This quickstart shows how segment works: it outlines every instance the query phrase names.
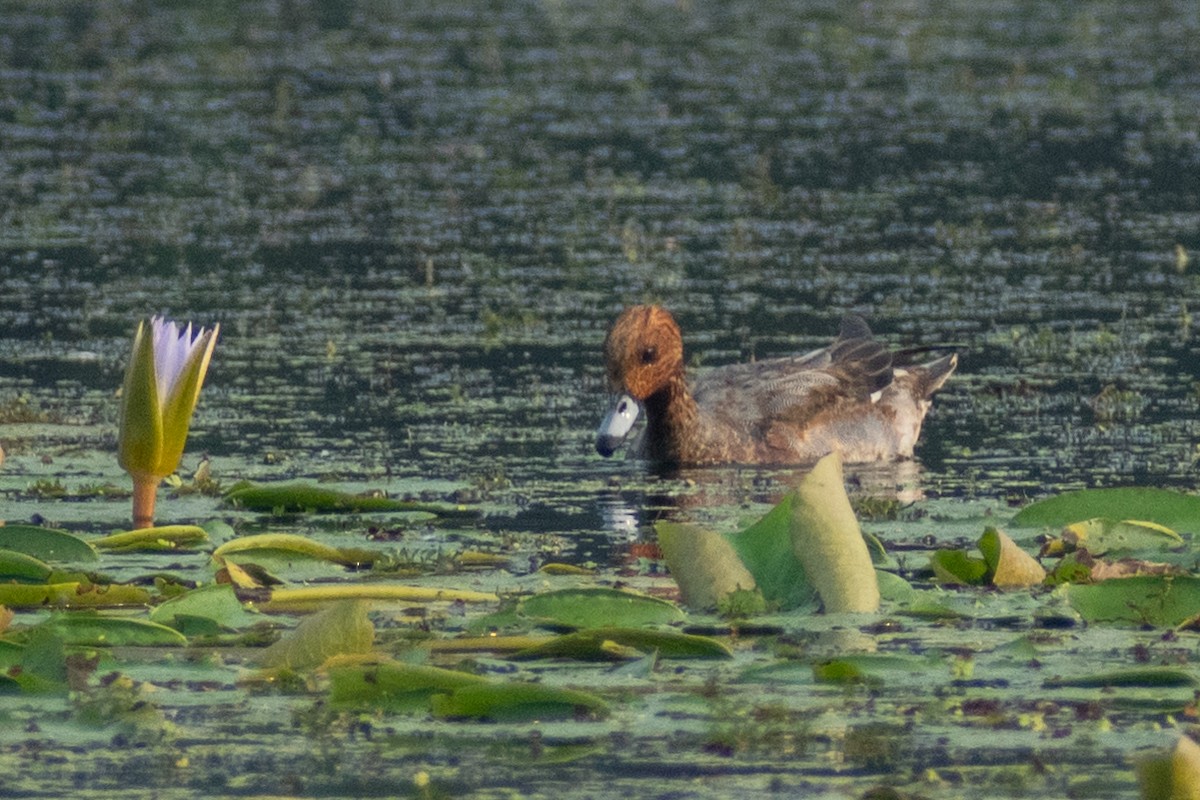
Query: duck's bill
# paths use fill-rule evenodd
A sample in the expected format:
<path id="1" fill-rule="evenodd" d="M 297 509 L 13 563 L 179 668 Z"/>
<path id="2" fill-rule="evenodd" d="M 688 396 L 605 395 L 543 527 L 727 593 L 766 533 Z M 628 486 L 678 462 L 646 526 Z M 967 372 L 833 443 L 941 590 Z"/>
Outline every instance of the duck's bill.
<path id="1" fill-rule="evenodd" d="M 633 426 L 639 414 L 640 408 L 638 403 L 628 395 L 623 394 L 618 398 L 601 423 L 597 432 L 596 447 L 599 454 L 605 457 L 610 457 L 621 445 Z"/>

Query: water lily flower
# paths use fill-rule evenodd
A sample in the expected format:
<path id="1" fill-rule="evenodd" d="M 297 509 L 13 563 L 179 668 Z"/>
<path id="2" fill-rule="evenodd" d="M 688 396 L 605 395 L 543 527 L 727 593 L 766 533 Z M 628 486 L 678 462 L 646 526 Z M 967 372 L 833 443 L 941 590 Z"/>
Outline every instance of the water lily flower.
<path id="1" fill-rule="evenodd" d="M 181 331 L 178 324 L 157 316 L 139 323 L 123 385 L 118 448 L 118 463 L 134 478 L 133 517 L 135 529 L 153 525 L 157 485 L 178 467 L 189 430 L 190 422 L 209 363 L 219 330 L 219 324 L 210 329 L 194 329 L 190 323 Z"/>

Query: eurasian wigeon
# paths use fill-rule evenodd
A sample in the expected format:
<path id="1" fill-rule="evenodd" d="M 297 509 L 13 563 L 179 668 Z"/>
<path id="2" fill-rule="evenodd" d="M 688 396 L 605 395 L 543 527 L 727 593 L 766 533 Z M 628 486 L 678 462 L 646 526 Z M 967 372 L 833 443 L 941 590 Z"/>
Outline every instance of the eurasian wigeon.
<path id="1" fill-rule="evenodd" d="M 671 313 L 655 305 L 639 305 L 627 309 L 616 319 L 603 344 L 607 376 L 618 398 L 597 432 L 596 448 L 601 455 L 610 456 L 627 436 L 640 412 L 646 415 L 646 427 L 633 452 L 652 461 L 671 464 L 755 463 L 774 464 L 809 462 L 837 449 L 846 462 L 873 462 L 911 457 L 932 397 L 957 367 L 957 355 L 952 353 L 920 365 L 899 366 L 894 354 L 873 338 L 866 322 L 855 314 L 844 317 L 838 338 L 829 346 L 802 355 L 714 368 L 691 382 L 685 375 L 681 332 Z"/>

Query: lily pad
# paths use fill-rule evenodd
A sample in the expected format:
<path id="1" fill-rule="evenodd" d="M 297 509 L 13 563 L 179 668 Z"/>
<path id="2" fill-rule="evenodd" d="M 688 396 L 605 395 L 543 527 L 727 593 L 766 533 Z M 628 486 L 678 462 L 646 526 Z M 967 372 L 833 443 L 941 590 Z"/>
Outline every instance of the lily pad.
<path id="1" fill-rule="evenodd" d="M 740 532 L 726 537 L 755 581 L 765 601 L 783 611 L 802 609 L 813 610 L 817 607 L 817 594 L 793 548 L 791 526 L 795 493 L 789 493 L 759 520 Z"/>
<path id="2" fill-rule="evenodd" d="M 466 686 L 485 683 L 485 678 L 465 672 L 428 666 L 406 664 L 388 660 L 374 663 L 341 665 L 328 669 L 331 703 L 338 707 L 375 708 L 389 711 L 413 713 L 430 711 L 430 697 L 437 692 L 451 692 Z"/>
<path id="3" fill-rule="evenodd" d="M 1081 490 L 1052 497 L 1034 503 L 1024 508 L 1013 517 L 1011 524 L 1018 527 L 1045 527 L 1060 528 L 1075 522 L 1097 518 L 1124 520 L 1142 520 L 1162 525 L 1173 530 L 1200 531 L 1200 496 L 1165 489 L 1149 487 L 1125 487 L 1119 488 Z"/>
<path id="4" fill-rule="evenodd" d="M 87 612 L 74 612 L 56 615 L 38 626 L 54 633 L 67 645 L 114 646 L 184 646 L 188 641 L 178 630 L 151 621 L 131 618 L 108 616 Z"/>
<path id="5" fill-rule="evenodd" d="M 95 548 L 116 551 L 133 551 L 137 550 L 154 551 L 185 549 L 208 542 L 208 534 L 203 528 L 193 525 L 173 525 L 138 529 L 114 534 L 90 541 Z"/>
<path id="6" fill-rule="evenodd" d="M 1125 622 L 1163 627 L 1173 627 L 1200 615 L 1200 577 L 1188 576 L 1154 575 L 1115 579 L 1093 584 L 1068 584 L 1065 589 L 1068 602 L 1087 622 Z"/>
<path id="7" fill-rule="evenodd" d="M 188 632 L 186 626 L 195 627 L 197 618 L 208 620 L 220 628 L 231 629 L 241 628 L 254 623 L 259 618 L 246 612 L 231 586 L 227 584 L 214 584 L 194 589 L 162 603 L 150 615 L 151 621 Z"/>
<path id="8" fill-rule="evenodd" d="M 930 565 L 938 582 L 945 584 L 975 586 L 983 585 L 987 582 L 988 568 L 987 562 L 981 558 L 972 557 L 965 550 L 936 550 L 930 557 Z"/>
<path id="9" fill-rule="evenodd" d="M 585 630 L 567 634 L 519 651 L 513 655 L 513 659 L 568 658 L 583 660 L 617 660 L 630 657 L 641 657 L 644 653 L 657 652 L 662 658 L 731 658 L 733 652 L 720 641 L 708 637 L 665 631 L 631 628 L 604 627 Z"/>
<path id="10" fill-rule="evenodd" d="M 93 562 L 99 559 L 96 550 L 85 540 L 66 531 L 31 525 L 11 525 L 0 525 L 0 548 L 26 554 L 45 561 L 66 562 Z"/>
<path id="11" fill-rule="evenodd" d="M 32 583 L 44 583 L 51 575 L 53 571 L 51 567 L 39 559 L 21 552 L 4 549 L 0 549 L 0 581 L 16 581 Z"/>
<path id="12" fill-rule="evenodd" d="M 213 553 L 213 557 L 225 557 L 236 554 L 248 558 L 265 555 L 269 557 L 302 558 L 321 560 L 347 566 L 357 567 L 372 564 L 382 556 L 378 552 L 356 548 L 337 548 L 316 541 L 308 537 L 295 534 L 272 533 L 249 536 L 233 539 L 218 547 Z"/>
<path id="13" fill-rule="evenodd" d="M 1022 549 L 1009 537 L 1001 531 L 988 527 L 980 539 L 979 547 L 988 566 L 988 571 L 992 585 L 1001 588 L 1027 587 L 1040 584 L 1045 580 L 1046 571 L 1034 558 Z"/>
<path id="14" fill-rule="evenodd" d="M 1069 545 L 1086 550 L 1094 555 L 1103 555 L 1144 551 L 1160 551 L 1178 547 L 1183 543 L 1181 536 L 1173 530 L 1157 523 L 1132 520 L 1115 520 L 1103 518 L 1096 518 L 1066 525 L 1063 530 L 1063 538 Z"/>
<path id="15" fill-rule="evenodd" d="M 878 610 L 880 598 L 873 562 L 845 490 L 840 456 L 836 452 L 821 458 L 796 489 L 791 511 L 790 528 L 793 550 L 816 590 L 827 613 L 874 612 Z"/>
<path id="16" fill-rule="evenodd" d="M 309 610 L 345 600 L 372 600 L 402 602 L 498 602 L 500 597 L 491 593 L 433 587 L 414 586 L 392 583 L 361 583 L 357 584 L 333 584 L 292 588 L 279 588 L 272 590 L 269 600 L 262 605 L 262 609 L 270 611 L 291 610 Z"/>
<path id="17" fill-rule="evenodd" d="M 487 683 L 464 686 L 451 692 L 434 694 L 431 698 L 433 715 L 443 718 L 484 719 L 500 722 L 578 718 L 582 716 L 603 717 L 608 715 L 608 705 L 598 696 L 584 692 L 531 683 L 508 682 L 504 683 Z"/>
<path id="18" fill-rule="evenodd" d="M 151 595 L 144 588 L 122 584 L 105 585 L 76 582 L 49 584 L 0 584 L 0 605 L 15 608 L 43 607 L 86 608 L 149 605 Z"/>
<path id="19" fill-rule="evenodd" d="M 683 602 L 691 608 L 704 610 L 716 608 L 722 600 L 732 592 L 756 589 L 755 578 L 745 566 L 727 537 L 691 524 L 664 521 L 654 525 L 658 542 L 671 575 L 679 587 Z"/>
<path id="20" fill-rule="evenodd" d="M 523 613 L 542 622 L 573 628 L 591 628 L 617 625 L 628 627 L 681 622 L 685 618 L 683 612 L 672 603 L 645 595 L 603 588 L 586 588 L 547 592 L 524 599 L 519 607 Z"/>
<path id="21" fill-rule="evenodd" d="M 236 487 L 225 495 L 225 501 L 231 506 L 274 515 L 304 513 L 424 512 L 440 516 L 473 517 L 478 514 L 466 507 L 395 499 L 374 495 L 357 495 L 307 483 L 268 485 L 243 485 Z"/>
<path id="22" fill-rule="evenodd" d="M 1181 734 L 1172 750 L 1164 756 L 1148 758 L 1138 765 L 1138 776 L 1141 789 L 1141 797 L 1145 800 L 1158 800 L 1162 798 L 1172 800 L 1194 800 L 1200 796 L 1200 746 L 1186 734 Z"/>
<path id="23" fill-rule="evenodd" d="M 1189 687 L 1197 685 L 1200 681 L 1196 676 L 1186 670 L 1164 667 L 1140 667 L 1112 671 L 1071 676 L 1054 676 L 1043 681 L 1043 688 L 1061 688 L 1068 687 L 1091 688 L 1120 687 Z"/>
<path id="24" fill-rule="evenodd" d="M 317 667 L 333 656 L 348 653 L 364 653 L 371 650 L 374 638 L 374 627 L 368 618 L 366 604 L 360 601 L 343 601 L 303 620 L 294 631 L 266 649 L 256 660 L 261 667 L 301 670 Z"/>

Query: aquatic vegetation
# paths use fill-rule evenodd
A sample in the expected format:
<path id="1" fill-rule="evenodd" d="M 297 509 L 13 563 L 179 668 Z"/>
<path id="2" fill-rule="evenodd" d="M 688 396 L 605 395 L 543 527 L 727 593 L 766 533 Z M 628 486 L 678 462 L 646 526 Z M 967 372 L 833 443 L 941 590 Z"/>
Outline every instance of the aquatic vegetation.
<path id="1" fill-rule="evenodd" d="M 216 342 L 220 326 L 193 329 L 191 322 L 181 331 L 177 323 L 155 316 L 148 322 L 139 322 L 123 384 L 118 445 L 118 461 L 134 481 L 133 520 L 136 529 L 152 526 L 158 484 L 178 467 L 186 442 L 191 420 Z"/>

